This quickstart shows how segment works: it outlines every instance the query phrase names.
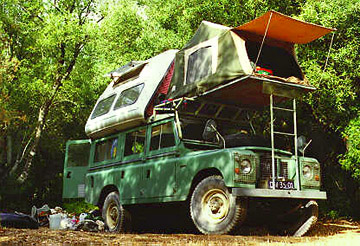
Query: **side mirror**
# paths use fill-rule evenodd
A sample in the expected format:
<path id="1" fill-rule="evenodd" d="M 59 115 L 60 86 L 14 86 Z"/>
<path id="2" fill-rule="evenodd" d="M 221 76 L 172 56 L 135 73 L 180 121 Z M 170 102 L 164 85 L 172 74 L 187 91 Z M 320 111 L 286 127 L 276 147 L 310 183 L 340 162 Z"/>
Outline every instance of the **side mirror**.
<path id="1" fill-rule="evenodd" d="M 206 122 L 202 136 L 204 140 L 209 141 L 213 141 L 216 136 L 216 129 L 217 125 L 215 121 L 212 119 L 210 119 Z"/>
<path id="2" fill-rule="evenodd" d="M 299 136 L 297 139 L 297 143 L 298 151 L 302 153 L 304 157 L 305 153 L 305 151 L 308 146 L 309 146 L 312 141 L 311 139 L 309 142 L 306 142 L 306 140 L 305 136 Z"/>
<path id="3" fill-rule="evenodd" d="M 303 153 L 304 149 L 304 148 L 306 145 L 306 137 L 301 135 L 301 137 L 300 135 L 297 139 L 297 147 L 299 152 Z"/>

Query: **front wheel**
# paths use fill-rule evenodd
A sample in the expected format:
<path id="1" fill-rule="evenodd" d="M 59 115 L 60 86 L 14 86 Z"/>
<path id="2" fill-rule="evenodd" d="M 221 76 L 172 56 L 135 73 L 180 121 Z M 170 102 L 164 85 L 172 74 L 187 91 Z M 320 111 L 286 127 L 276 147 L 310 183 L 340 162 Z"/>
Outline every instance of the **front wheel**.
<path id="1" fill-rule="evenodd" d="M 125 212 L 121 204 L 120 203 L 119 194 L 116 192 L 112 192 L 107 195 L 107 196 L 104 202 L 104 204 L 102 210 L 102 216 L 110 232 L 122 232 L 124 229 L 124 222 Z"/>
<path id="2" fill-rule="evenodd" d="M 195 188 L 192 194 L 190 205 L 190 212 L 192 220 L 199 231 L 205 234 L 225 234 L 235 230 L 240 226 L 245 219 L 247 208 L 247 201 L 242 199 L 237 200 L 236 198 L 230 194 L 221 176 L 209 176 L 201 181 Z"/>

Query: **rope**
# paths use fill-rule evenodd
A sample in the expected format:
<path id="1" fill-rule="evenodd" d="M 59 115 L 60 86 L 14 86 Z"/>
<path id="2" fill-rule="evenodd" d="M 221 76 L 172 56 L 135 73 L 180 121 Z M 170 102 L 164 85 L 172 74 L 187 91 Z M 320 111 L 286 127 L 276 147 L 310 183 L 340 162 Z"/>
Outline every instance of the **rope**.
<path id="1" fill-rule="evenodd" d="M 330 44 L 326 60 L 323 70 L 323 75 L 324 75 L 328 62 L 330 54 L 330 52 L 332 47 L 335 34 L 336 33 L 333 33 Z M 322 81 L 324 76 L 321 76 L 319 83 L 320 85 Z"/>
<path id="2" fill-rule="evenodd" d="M 325 72 L 328 62 L 330 53 L 332 47 L 335 34 L 336 33 L 333 33 L 330 44 L 326 60 L 324 67 L 323 72 Z"/>
<path id="3" fill-rule="evenodd" d="M 266 35 L 267 35 L 270 23 L 273 13 L 270 13 L 270 15 L 266 28 L 265 33 L 263 37 L 262 41 L 257 57 L 254 68 L 253 69 L 253 73 L 255 72 L 257 64 L 258 61 L 263 47 L 265 41 Z"/>

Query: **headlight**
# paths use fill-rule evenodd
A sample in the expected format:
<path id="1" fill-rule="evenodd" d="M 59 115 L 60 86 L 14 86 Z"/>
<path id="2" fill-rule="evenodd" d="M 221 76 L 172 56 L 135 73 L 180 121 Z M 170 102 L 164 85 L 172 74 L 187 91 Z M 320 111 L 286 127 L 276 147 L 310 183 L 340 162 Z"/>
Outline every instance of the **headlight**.
<path id="1" fill-rule="evenodd" d="M 241 161 L 240 165 L 240 169 L 241 173 L 245 174 L 249 174 L 251 171 L 252 170 L 251 163 L 248 159 L 245 159 Z"/>
<path id="2" fill-rule="evenodd" d="M 306 165 L 303 167 L 302 174 L 303 172 L 303 177 L 307 179 L 311 179 L 312 177 L 312 168 L 310 166 Z"/>

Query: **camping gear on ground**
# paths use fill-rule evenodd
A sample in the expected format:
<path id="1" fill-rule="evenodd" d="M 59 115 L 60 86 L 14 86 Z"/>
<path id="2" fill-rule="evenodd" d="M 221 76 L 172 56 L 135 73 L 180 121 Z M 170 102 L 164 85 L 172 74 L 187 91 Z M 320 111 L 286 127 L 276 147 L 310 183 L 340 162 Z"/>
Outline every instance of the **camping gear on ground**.
<path id="1" fill-rule="evenodd" d="M 94 232 L 104 231 L 105 227 L 105 225 L 103 221 L 99 220 L 93 221 L 95 220 L 88 219 L 84 219 L 75 226 L 75 230 L 81 230 L 85 231 Z"/>
<path id="2" fill-rule="evenodd" d="M 85 218 L 89 215 L 86 213 L 81 213 L 79 216 L 79 222 L 81 222 L 85 220 Z"/>
<path id="3" fill-rule="evenodd" d="M 13 228 L 26 229 L 38 229 L 39 225 L 37 221 L 32 217 L 22 213 L 16 212 L 14 213 L 0 213 L 0 225 L 3 227 Z"/>
<path id="4" fill-rule="evenodd" d="M 48 217 L 51 213 L 52 214 L 50 207 L 46 204 L 40 208 L 36 208 L 36 206 L 33 206 L 31 210 L 31 217 L 33 217 L 39 224 L 39 226 L 48 226 L 49 222 Z"/>
<path id="5" fill-rule="evenodd" d="M 49 209 L 54 213 L 49 216 L 49 228 L 53 230 L 79 230 L 95 232 L 101 231 L 105 231 L 105 225 L 101 216 L 98 216 L 98 211 L 92 211 L 89 213 L 81 213 L 78 217 L 74 215 L 70 215 L 60 207 L 56 207 L 53 209 Z"/>
<path id="6" fill-rule="evenodd" d="M 60 214 L 55 214 L 49 215 L 49 228 L 55 230 L 61 229 L 60 228 L 60 223 L 63 218 L 62 214 L 58 213 Z"/>

